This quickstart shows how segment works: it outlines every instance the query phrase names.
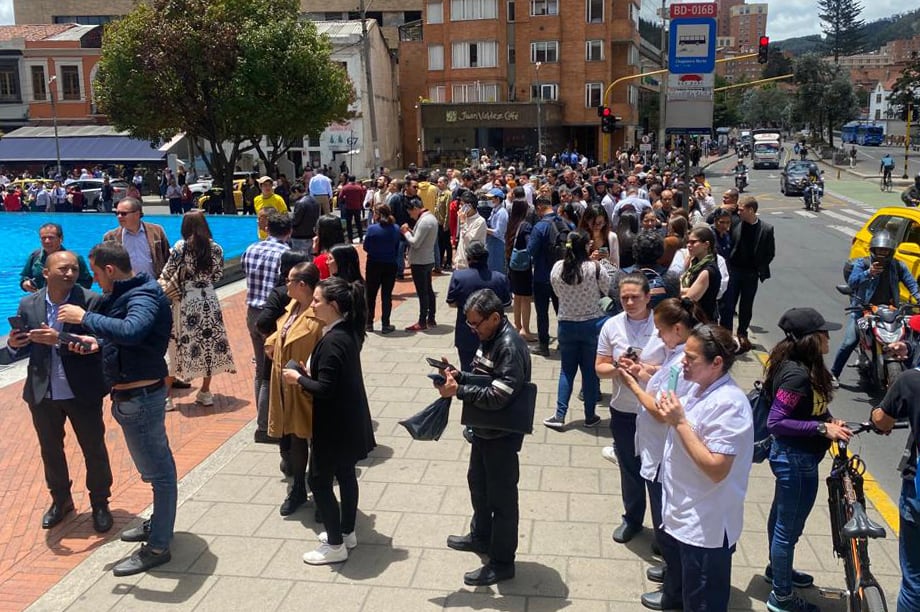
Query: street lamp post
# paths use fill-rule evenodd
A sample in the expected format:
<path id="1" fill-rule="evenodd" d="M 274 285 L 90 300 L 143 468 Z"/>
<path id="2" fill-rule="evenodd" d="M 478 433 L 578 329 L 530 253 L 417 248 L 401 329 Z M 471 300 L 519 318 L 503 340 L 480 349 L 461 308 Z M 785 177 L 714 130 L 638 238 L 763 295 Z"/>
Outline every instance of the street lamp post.
<path id="1" fill-rule="evenodd" d="M 542 88 L 539 79 L 539 71 L 543 63 L 538 61 L 535 64 L 537 79 L 537 130 L 538 134 L 537 157 L 539 159 L 542 149 Z"/>
<path id="2" fill-rule="evenodd" d="M 53 85 L 57 79 L 56 75 L 50 78 L 48 82 L 49 90 L 51 101 L 52 116 L 56 154 L 56 158 L 57 176 L 54 178 L 60 178 L 62 175 L 60 145 L 57 121 L 56 99 Z"/>

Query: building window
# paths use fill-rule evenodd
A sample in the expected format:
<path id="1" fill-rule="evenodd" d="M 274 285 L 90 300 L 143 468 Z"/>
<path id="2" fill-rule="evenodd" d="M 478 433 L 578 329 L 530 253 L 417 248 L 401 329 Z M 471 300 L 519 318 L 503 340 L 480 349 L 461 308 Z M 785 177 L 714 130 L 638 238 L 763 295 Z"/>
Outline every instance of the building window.
<path id="1" fill-rule="evenodd" d="M 427 6 L 427 23 L 432 24 L 438 24 L 443 23 L 443 1 L 430 1 Z"/>
<path id="2" fill-rule="evenodd" d="M 451 21 L 477 20 L 490 19 L 497 19 L 498 15 L 497 10 L 497 4 L 498 0 L 451 0 L 451 12 L 450 17 Z"/>
<path id="3" fill-rule="evenodd" d="M 508 64 L 513 66 L 516 62 L 516 50 L 513 45 L 509 45 L 508 50 Z"/>
<path id="4" fill-rule="evenodd" d="M 603 56 L 604 40 L 588 40 L 586 43 L 586 61 L 601 61 L 605 58 Z"/>
<path id="5" fill-rule="evenodd" d="M 444 70 L 444 49 L 443 45 L 428 45 L 428 70 Z"/>
<path id="6" fill-rule="evenodd" d="M 875 120 L 880 120 L 881 118 L 881 113 L 880 109 L 876 109 L 875 114 Z"/>
<path id="7" fill-rule="evenodd" d="M 88 15 L 84 16 L 53 16 L 52 19 L 53 23 L 58 24 L 64 24 L 77 23 L 81 25 L 103 25 L 115 20 L 117 17 L 110 15 Z"/>
<path id="8" fill-rule="evenodd" d="M 534 16 L 555 15 L 559 15 L 559 0 L 531 0 L 531 15 Z"/>
<path id="9" fill-rule="evenodd" d="M 507 0 L 507 22 L 511 23 L 515 22 L 515 0 Z"/>
<path id="10" fill-rule="evenodd" d="M 882 102 L 882 96 L 879 92 L 877 95 L 876 93 L 876 103 L 879 104 Z"/>
<path id="11" fill-rule="evenodd" d="M 586 108 L 595 108 L 601 106 L 602 104 L 603 83 L 597 82 L 588 82 L 585 87 L 585 104 Z"/>
<path id="12" fill-rule="evenodd" d="M 457 103 L 464 102 L 468 103 L 481 102 L 498 102 L 498 84 L 492 83 L 483 83 L 475 82 L 473 83 L 460 83 L 452 85 L 452 102 Z"/>
<path id="13" fill-rule="evenodd" d="M 68 66 L 60 66 L 61 91 L 62 91 L 61 100 L 81 100 L 81 87 L 79 66 L 73 65 Z"/>
<path id="14" fill-rule="evenodd" d="M 475 42 L 463 42 L 453 43 L 452 48 L 452 68 L 476 68 L 497 67 L 497 50 L 498 46 L 496 41 L 477 41 Z"/>
<path id="15" fill-rule="evenodd" d="M 442 103 L 446 102 L 446 86 L 442 85 L 429 87 L 429 99 L 431 102 Z"/>
<path id="16" fill-rule="evenodd" d="M 11 66 L 2 66 L 0 69 L 0 100 L 5 101 L 19 101 L 17 82 L 18 76 L 15 67 Z"/>
<path id="17" fill-rule="evenodd" d="M 555 63 L 559 61 L 558 46 L 558 41 L 542 41 L 531 43 L 531 62 Z"/>
<path id="18" fill-rule="evenodd" d="M 586 0 L 586 19 L 587 23 L 603 23 L 604 19 L 604 4 L 603 0 Z"/>
<path id="19" fill-rule="evenodd" d="M 552 83 L 540 83 L 531 85 L 531 99 L 535 100 L 539 99 L 544 101 L 549 100 L 558 100 L 558 84 Z"/>
<path id="20" fill-rule="evenodd" d="M 48 99 L 47 84 L 45 76 L 45 66 L 34 65 L 30 67 L 33 100 L 38 101 L 45 101 Z"/>

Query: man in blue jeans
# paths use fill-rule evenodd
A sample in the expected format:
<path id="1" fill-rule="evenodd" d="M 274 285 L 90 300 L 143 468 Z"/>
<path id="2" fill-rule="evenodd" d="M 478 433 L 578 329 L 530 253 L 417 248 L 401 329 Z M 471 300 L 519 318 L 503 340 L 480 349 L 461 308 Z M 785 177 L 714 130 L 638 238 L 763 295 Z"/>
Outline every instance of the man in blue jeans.
<path id="1" fill-rule="evenodd" d="M 552 301 L 554 311 L 558 312 L 558 299 L 553 291 L 550 281 L 550 273 L 556 259 L 553 252 L 556 238 L 564 221 L 555 214 L 550 199 L 542 196 L 536 199 L 535 204 L 536 212 L 541 218 L 534 226 L 529 238 L 527 249 L 533 262 L 533 298 L 537 321 L 538 347 L 531 349 L 532 353 L 543 356 L 549 356 L 549 306 Z"/>
<path id="2" fill-rule="evenodd" d="M 872 422 L 882 432 L 889 433 L 896 421 L 905 419 L 909 421 L 911 430 L 909 456 L 902 464 L 902 487 L 899 505 L 900 528 L 899 537 L 899 554 L 902 577 L 897 612 L 912 612 L 920 609 L 920 469 L 917 464 L 920 447 L 920 404 L 916 400 L 920 391 L 920 370 L 912 369 L 905 372 L 895 380 L 878 407 L 872 411 Z"/>
<path id="3" fill-rule="evenodd" d="M 59 308 L 58 321 L 81 325 L 92 335 L 79 336 L 86 343 L 81 347 L 74 342 L 70 346 L 79 352 L 102 351 L 103 373 L 111 389 L 113 416 L 123 430 L 127 447 L 143 481 L 151 484 L 153 491 L 153 514 L 142 526 L 122 532 L 121 540 L 145 543 L 129 557 L 116 564 L 113 569 L 114 576 L 127 576 L 141 573 L 168 562 L 171 558 L 169 547 L 173 535 L 177 504 L 177 474 L 165 427 L 166 390 L 164 380 L 168 373 L 164 357 L 172 324 L 171 306 L 159 284 L 145 273 L 134 275 L 129 254 L 121 244 L 110 241 L 96 245 L 88 254 L 95 279 L 106 295 L 98 312 L 87 312 L 79 306 L 67 303 Z"/>

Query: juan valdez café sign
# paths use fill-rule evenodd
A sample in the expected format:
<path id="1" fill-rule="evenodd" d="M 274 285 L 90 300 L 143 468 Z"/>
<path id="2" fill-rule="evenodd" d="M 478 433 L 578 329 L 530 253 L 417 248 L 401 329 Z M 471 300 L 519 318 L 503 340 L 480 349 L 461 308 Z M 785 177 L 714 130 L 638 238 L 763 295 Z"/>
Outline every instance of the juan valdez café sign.
<path id="1" fill-rule="evenodd" d="M 495 122 L 499 121 L 514 122 L 519 121 L 520 117 L 518 111 L 477 111 L 455 110 L 447 110 L 445 113 L 445 121 L 448 123 L 456 123 L 473 121 L 478 122 Z"/>

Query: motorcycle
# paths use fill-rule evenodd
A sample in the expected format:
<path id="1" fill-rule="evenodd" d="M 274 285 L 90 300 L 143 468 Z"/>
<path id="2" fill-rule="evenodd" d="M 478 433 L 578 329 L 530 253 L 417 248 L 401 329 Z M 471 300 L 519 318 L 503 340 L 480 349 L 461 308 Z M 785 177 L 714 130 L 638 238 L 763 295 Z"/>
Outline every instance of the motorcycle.
<path id="1" fill-rule="evenodd" d="M 802 192 L 806 210 L 813 210 L 819 212 L 821 205 L 821 199 L 823 195 L 823 182 L 820 178 L 806 177 L 799 181 L 799 186 Z"/>
<path id="2" fill-rule="evenodd" d="M 856 320 L 858 343 L 857 347 L 858 357 L 857 366 L 860 375 L 868 384 L 870 388 L 885 393 L 901 373 L 911 367 L 907 357 L 917 354 L 918 345 L 916 335 L 910 327 L 911 313 L 917 312 L 920 308 L 919 304 L 903 304 L 896 308 L 882 305 L 878 306 L 863 303 L 845 308 L 847 313 L 856 313 L 862 315 Z M 852 296 L 852 289 L 848 284 L 836 285 L 837 292 L 846 295 Z"/>
<path id="3" fill-rule="evenodd" d="M 748 184 L 748 176 L 746 171 L 736 171 L 734 177 L 735 185 L 739 192 L 743 192 Z"/>

